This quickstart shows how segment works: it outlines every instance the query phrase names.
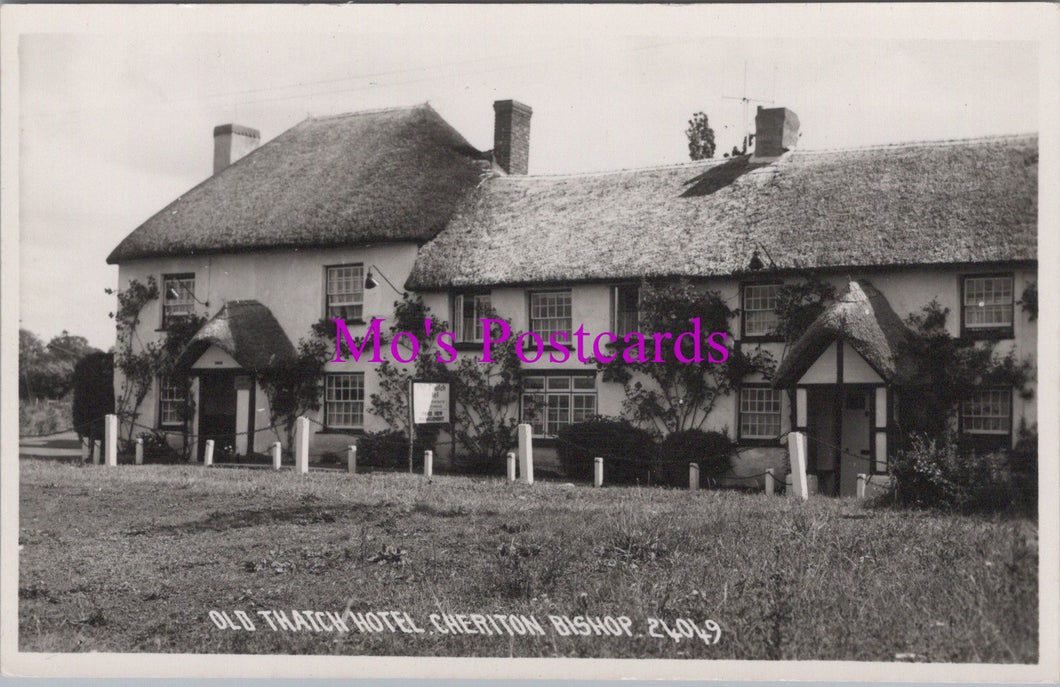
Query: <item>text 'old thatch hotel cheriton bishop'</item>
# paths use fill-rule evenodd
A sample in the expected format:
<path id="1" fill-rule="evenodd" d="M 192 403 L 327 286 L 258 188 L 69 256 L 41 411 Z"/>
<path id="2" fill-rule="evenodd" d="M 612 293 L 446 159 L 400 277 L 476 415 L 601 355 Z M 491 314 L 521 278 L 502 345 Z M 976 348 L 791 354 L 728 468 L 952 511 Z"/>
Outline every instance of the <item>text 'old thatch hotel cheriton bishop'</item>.
<path id="1" fill-rule="evenodd" d="M 416 294 L 466 342 L 479 334 L 463 324 L 488 304 L 516 330 L 543 333 L 576 330 L 623 333 L 636 326 L 637 286 L 645 277 L 693 277 L 741 311 L 731 333 L 741 346 L 763 346 L 780 362 L 774 379 L 750 378 L 716 405 L 705 429 L 726 430 L 742 447 L 734 472 L 745 475 L 788 464 L 783 434 L 794 428 L 841 441 L 842 452 L 810 442 L 810 472 L 852 494 L 857 472 L 885 473 L 902 396 L 917 394 L 916 366 L 903 358 L 904 318 L 935 299 L 952 313 L 946 324 L 954 336 L 990 338 L 1034 360 L 1037 325 L 1019 304 L 1023 289 L 1036 281 L 1037 135 L 916 143 L 844 150 L 797 151 L 798 118 L 787 108 L 758 110 L 753 155 L 604 173 L 551 176 L 528 175 L 531 108 L 511 100 L 495 102 L 494 150 L 477 151 L 429 105 L 308 119 L 261 146 L 258 131 L 233 124 L 214 129 L 215 173 L 153 216 L 121 242 L 107 260 L 120 266 L 119 289 L 154 275 L 163 295 L 144 310 L 138 336 L 148 342 L 172 319 L 212 304 L 212 318 L 195 338 L 188 372 L 195 411 L 187 429 L 198 435 L 229 436 L 237 452 L 265 452 L 277 436 L 268 427 L 267 399 L 251 373 L 271 358 L 293 355 L 293 346 L 320 318 L 345 317 L 352 335 L 362 334 L 373 317 L 391 320 L 398 288 Z M 544 408 L 522 415 L 534 427 L 536 462 L 546 468 L 555 457 L 548 440 L 561 426 L 595 415 L 621 415 L 623 386 L 603 381 L 593 365 L 549 363 L 545 355 L 526 384 Z M 310 451 L 341 450 L 362 432 L 388 429 L 368 408 L 379 382 L 372 362 L 328 363 Z M 802 267 L 835 284 L 839 297 L 793 346 L 772 339 L 776 288 Z M 984 388 L 960 407 L 959 431 L 1010 446 L 1021 420 L 1036 422 L 1035 402 L 1007 388 Z M 139 407 L 140 422 L 179 430 L 183 386 L 163 377 Z M 438 444 L 436 462 L 450 460 L 451 443 Z M 379 287 L 364 288 L 370 271 Z"/>

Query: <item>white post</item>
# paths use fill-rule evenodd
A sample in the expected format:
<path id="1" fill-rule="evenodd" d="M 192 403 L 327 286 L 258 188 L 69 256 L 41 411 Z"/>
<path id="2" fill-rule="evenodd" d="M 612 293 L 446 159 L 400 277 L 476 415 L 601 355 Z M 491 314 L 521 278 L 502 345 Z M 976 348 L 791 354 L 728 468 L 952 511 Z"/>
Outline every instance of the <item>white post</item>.
<path id="1" fill-rule="evenodd" d="M 689 486 L 690 490 L 695 491 L 700 488 L 700 484 L 699 467 L 697 463 L 691 462 L 689 465 Z"/>
<path id="2" fill-rule="evenodd" d="M 516 454 L 510 451 L 507 455 L 507 479 L 509 482 L 513 482 L 517 480 L 516 464 Z"/>
<path id="3" fill-rule="evenodd" d="M 775 480 L 772 467 L 765 470 L 765 494 L 771 496 L 775 495 Z"/>
<path id="4" fill-rule="evenodd" d="M 594 487 L 602 487 L 604 471 L 604 461 L 602 457 L 596 457 L 594 460 Z"/>
<path id="5" fill-rule="evenodd" d="M 308 469 L 309 422 L 308 418 L 299 417 L 296 421 L 295 454 L 296 474 L 308 474 Z"/>
<path id="6" fill-rule="evenodd" d="M 349 474 L 356 474 L 357 449 L 356 445 L 349 445 L 348 448 L 348 470 Z"/>
<path id="7" fill-rule="evenodd" d="M 117 415 L 108 413 L 105 417 L 105 447 L 106 455 L 105 462 L 106 466 L 117 466 L 117 446 L 118 428 Z"/>
<path id="8" fill-rule="evenodd" d="M 135 454 L 135 465 L 142 465 L 144 456 L 144 448 L 143 437 L 136 439 Z"/>
<path id="9" fill-rule="evenodd" d="M 533 469 L 532 438 L 532 427 L 528 424 L 519 424 L 517 430 L 518 440 L 519 470 L 525 483 L 529 485 L 534 482 Z"/>
<path id="10" fill-rule="evenodd" d="M 857 474 L 856 494 L 857 498 L 865 498 L 866 492 L 866 482 L 867 478 L 866 474 Z"/>
<path id="11" fill-rule="evenodd" d="M 82 464 L 87 463 L 89 459 L 89 455 L 91 452 L 92 440 L 88 437 L 83 437 L 81 440 L 81 452 Z"/>
<path id="12" fill-rule="evenodd" d="M 430 479 L 433 474 L 433 450 L 425 450 L 424 455 L 424 476 Z"/>
<path id="13" fill-rule="evenodd" d="M 205 444 L 204 459 L 203 463 L 205 467 L 212 466 L 213 462 L 213 457 L 215 441 L 211 439 L 212 440 L 206 440 Z"/>
<path id="14" fill-rule="evenodd" d="M 282 462 L 282 448 L 281 443 L 278 441 L 273 444 L 272 450 L 273 464 L 273 469 L 280 470 Z"/>
<path id="15" fill-rule="evenodd" d="M 801 432 L 790 432 L 788 436 L 789 448 L 789 457 L 792 473 L 793 496 L 804 500 L 808 499 L 808 488 L 806 470 L 807 465 L 806 442 L 806 436 Z"/>
<path id="16" fill-rule="evenodd" d="M 99 465 L 101 461 L 102 452 L 103 450 L 101 441 L 97 439 L 93 443 L 93 465 Z"/>

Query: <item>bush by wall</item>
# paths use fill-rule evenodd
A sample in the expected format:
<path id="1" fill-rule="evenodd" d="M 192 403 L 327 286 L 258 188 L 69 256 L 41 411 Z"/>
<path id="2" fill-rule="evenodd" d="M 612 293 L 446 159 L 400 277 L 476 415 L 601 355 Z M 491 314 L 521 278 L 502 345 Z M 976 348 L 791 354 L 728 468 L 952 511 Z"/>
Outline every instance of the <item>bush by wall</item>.
<path id="1" fill-rule="evenodd" d="M 912 437 L 908 448 L 897 453 L 891 464 L 892 487 L 884 499 L 895 504 L 973 512 L 993 512 L 1005 510 L 1025 510 L 1034 500 L 1028 500 L 1028 479 L 1026 474 L 1013 469 L 1015 461 L 1028 460 L 1025 455 L 1015 459 L 1017 452 L 1005 450 L 983 451 L 960 451 L 957 442 L 950 438 L 940 440 L 917 434 Z M 1033 460 L 1035 467 L 1037 462 L 1035 454 Z"/>
<path id="2" fill-rule="evenodd" d="M 597 417 L 584 422 L 572 424 L 561 428 L 556 439 L 557 455 L 566 475 L 575 480 L 592 480 L 594 459 L 598 456 L 605 458 L 605 479 L 608 483 L 637 484 L 648 484 L 654 482 L 653 459 L 656 454 L 656 446 L 650 433 L 634 426 L 625 420 L 605 417 Z"/>
<path id="3" fill-rule="evenodd" d="M 79 436 L 102 440 L 104 433 L 104 416 L 115 412 L 114 374 L 114 355 L 110 353 L 96 352 L 87 355 L 77 362 L 73 370 L 73 389 L 72 418 L 78 432 Z"/>
<path id="4" fill-rule="evenodd" d="M 404 432 L 392 430 L 377 432 L 367 432 L 357 440 L 358 451 L 357 460 L 359 465 L 390 469 L 408 469 L 408 439 Z M 418 470 L 422 469 L 424 451 L 434 449 L 434 442 L 418 438 L 414 445 L 413 460 L 414 469 Z"/>
<path id="5" fill-rule="evenodd" d="M 689 464 L 694 462 L 699 465 L 701 478 L 722 476 L 731 470 L 733 457 L 733 442 L 725 433 L 694 429 L 670 433 L 660 444 L 658 452 L 657 480 L 664 485 L 678 487 L 688 487 Z"/>

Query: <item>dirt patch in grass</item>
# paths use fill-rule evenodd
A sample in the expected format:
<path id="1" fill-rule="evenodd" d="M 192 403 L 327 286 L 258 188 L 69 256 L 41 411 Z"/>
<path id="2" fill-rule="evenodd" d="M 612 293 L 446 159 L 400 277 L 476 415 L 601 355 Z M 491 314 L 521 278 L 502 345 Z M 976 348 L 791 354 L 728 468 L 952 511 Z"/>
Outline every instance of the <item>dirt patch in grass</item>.
<path id="1" fill-rule="evenodd" d="M 806 503 L 754 494 L 508 484 L 504 480 L 438 476 L 431 482 L 406 474 L 280 473 L 181 466 L 82 468 L 49 461 L 21 461 L 20 646 L 27 651 L 120 651 L 455 656 L 547 656 L 992 662 L 1037 661 L 1037 533 L 1033 521 L 872 508 L 860 501 L 821 498 Z M 407 614 L 423 633 L 269 629 L 263 611 Z M 526 616 L 543 624 L 544 634 L 441 632 L 430 622 L 432 615 Z M 633 632 L 622 637 L 557 633 L 549 616 L 627 617 Z M 722 638 L 715 644 L 653 633 L 652 620 L 718 622 Z M 217 628 L 210 612 L 245 613 L 258 624 L 255 632 Z"/>

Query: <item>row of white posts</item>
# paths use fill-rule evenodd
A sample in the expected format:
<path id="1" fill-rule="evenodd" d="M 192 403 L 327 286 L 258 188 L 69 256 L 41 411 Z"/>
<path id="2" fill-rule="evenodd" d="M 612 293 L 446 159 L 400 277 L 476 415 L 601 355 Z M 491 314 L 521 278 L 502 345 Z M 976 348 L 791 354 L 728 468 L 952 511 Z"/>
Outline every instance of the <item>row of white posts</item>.
<path id="1" fill-rule="evenodd" d="M 534 484 L 532 429 L 529 424 L 520 424 L 517 429 L 518 452 L 507 453 L 507 480 L 514 483 L 519 475 L 526 484 Z M 788 437 L 792 479 L 792 492 L 795 497 L 805 500 L 809 497 L 806 467 L 807 454 L 805 433 L 791 432 Z M 117 415 L 106 415 L 103 447 L 96 439 L 93 454 L 93 462 L 98 465 L 101 455 L 105 455 L 105 466 L 117 466 Z M 296 420 L 295 447 L 295 473 L 308 474 L 309 420 L 303 416 Z M 604 480 L 604 459 L 596 456 L 593 467 L 593 487 L 602 487 Z M 695 463 L 689 463 L 689 489 L 694 491 L 700 488 L 699 466 Z M 347 449 L 347 469 L 350 474 L 356 474 L 357 447 L 351 444 Z M 772 469 L 766 469 L 765 474 L 765 494 L 772 495 L 776 494 L 776 479 Z M 272 445 L 272 467 L 278 471 L 281 467 L 282 446 L 279 441 Z M 424 456 L 424 474 L 429 480 L 433 475 L 433 451 L 427 450 Z M 214 440 L 206 440 L 203 465 L 213 466 Z M 859 473 L 857 483 L 857 496 L 864 499 L 868 479 L 866 475 Z M 143 462 L 143 439 L 136 439 L 135 463 L 140 466 Z M 82 458 L 87 461 L 88 444 L 82 444 Z"/>

